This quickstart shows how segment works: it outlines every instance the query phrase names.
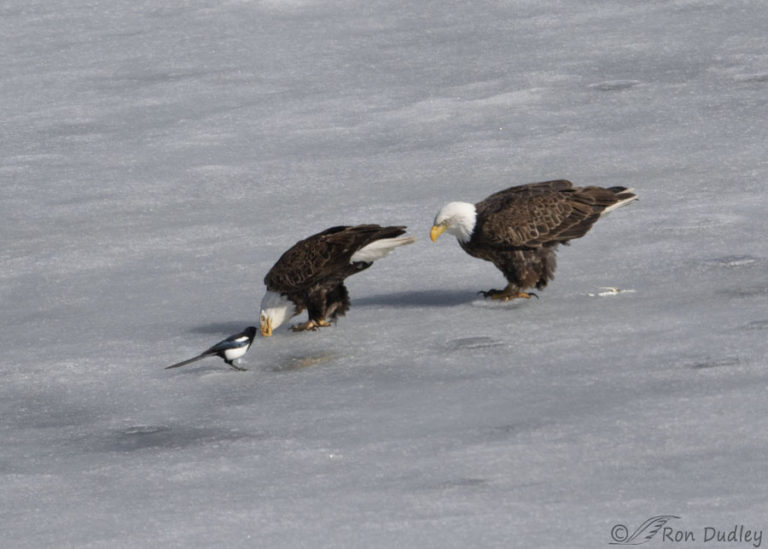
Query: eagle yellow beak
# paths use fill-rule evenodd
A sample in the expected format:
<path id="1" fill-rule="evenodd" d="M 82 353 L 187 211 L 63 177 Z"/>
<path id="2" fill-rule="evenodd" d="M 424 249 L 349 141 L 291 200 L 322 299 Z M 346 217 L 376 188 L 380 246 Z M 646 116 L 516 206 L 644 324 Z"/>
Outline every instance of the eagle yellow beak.
<path id="1" fill-rule="evenodd" d="M 270 318 L 265 318 L 267 319 L 260 320 L 260 332 L 262 337 L 268 337 L 272 335 L 272 323 Z"/>
<path id="2" fill-rule="evenodd" d="M 446 226 L 444 225 L 433 225 L 430 232 L 430 237 L 433 242 L 436 242 L 437 238 L 446 230 Z"/>

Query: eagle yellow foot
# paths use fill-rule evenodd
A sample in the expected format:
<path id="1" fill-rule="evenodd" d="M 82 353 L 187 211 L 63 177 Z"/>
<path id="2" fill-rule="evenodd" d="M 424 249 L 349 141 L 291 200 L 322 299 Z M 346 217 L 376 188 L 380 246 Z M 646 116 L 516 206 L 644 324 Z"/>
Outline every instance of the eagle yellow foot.
<path id="1" fill-rule="evenodd" d="M 292 326 L 291 330 L 295 332 L 306 331 L 314 331 L 321 327 L 328 327 L 332 324 L 324 320 L 318 320 L 314 321 L 310 320 L 306 322 Z"/>
<path id="2" fill-rule="evenodd" d="M 535 296 L 538 300 L 538 295 L 532 292 L 527 293 L 523 292 L 516 288 L 509 286 L 503 290 L 498 290 L 494 289 L 478 292 L 486 298 L 507 302 L 513 299 L 521 298 L 528 299 Z"/>

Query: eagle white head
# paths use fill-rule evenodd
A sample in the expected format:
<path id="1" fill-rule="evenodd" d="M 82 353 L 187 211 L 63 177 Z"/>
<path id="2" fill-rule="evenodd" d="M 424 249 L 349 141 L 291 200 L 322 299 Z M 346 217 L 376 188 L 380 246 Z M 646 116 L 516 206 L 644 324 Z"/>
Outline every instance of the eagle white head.
<path id="1" fill-rule="evenodd" d="M 476 209 L 473 204 L 464 202 L 450 202 L 441 208 L 437 214 L 430 232 L 430 237 L 433 242 L 444 232 L 454 235 L 459 240 L 466 243 L 471 237 L 476 224 Z"/>
<path id="2" fill-rule="evenodd" d="M 267 290 L 261 302 L 259 323 L 261 336 L 267 337 L 272 335 L 272 331 L 296 314 L 294 303 L 285 296 L 275 292 Z"/>

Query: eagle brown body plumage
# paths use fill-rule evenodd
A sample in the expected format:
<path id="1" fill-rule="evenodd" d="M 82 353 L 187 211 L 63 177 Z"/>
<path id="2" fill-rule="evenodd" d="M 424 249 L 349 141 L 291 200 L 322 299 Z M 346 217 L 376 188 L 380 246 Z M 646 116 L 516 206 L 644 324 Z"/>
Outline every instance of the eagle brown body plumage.
<path id="1" fill-rule="evenodd" d="M 512 187 L 493 194 L 475 205 L 475 224 L 468 239 L 459 238 L 460 245 L 469 255 L 492 262 L 502 272 L 510 284 L 506 290 L 484 292 L 487 297 L 529 297 L 520 290 L 535 287 L 542 290 L 554 276 L 556 265 L 555 252 L 559 244 L 567 244 L 570 240 L 584 236 L 601 215 L 636 198 L 630 189 L 623 187 L 604 188 L 593 186 L 575 187 L 568 180 L 556 180 Z"/>
<path id="2" fill-rule="evenodd" d="M 293 302 L 295 309 L 292 314 L 298 314 L 307 309 L 310 323 L 314 322 L 314 326 L 326 325 L 326 319 L 334 320 L 339 316 L 343 316 L 350 307 L 349 293 L 343 283 L 346 278 L 371 266 L 373 261 L 353 261 L 353 256 L 368 245 L 380 240 L 400 237 L 407 229 L 403 226 L 381 226 L 374 224 L 332 227 L 298 242 L 283 254 L 263 279 L 267 290 L 285 296 Z M 412 242 L 413 238 L 405 237 L 396 246 Z"/>

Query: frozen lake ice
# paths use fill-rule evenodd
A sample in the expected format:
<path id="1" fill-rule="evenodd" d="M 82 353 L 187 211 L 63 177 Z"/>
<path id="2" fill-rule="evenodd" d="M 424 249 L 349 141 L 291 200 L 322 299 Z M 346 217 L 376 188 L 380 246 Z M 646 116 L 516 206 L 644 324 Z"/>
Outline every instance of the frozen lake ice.
<path id="1" fill-rule="evenodd" d="M 619 523 L 631 532 L 654 515 L 674 515 L 667 525 L 703 536 L 704 528 L 768 528 L 767 432 L 768 260 L 765 180 L 768 173 L 768 5 L 757 0 L 640 2 L 613 1 L 385 2 L 262 0 L 138 2 L 9 0 L 0 5 L 0 206 L 2 323 L 0 373 L 0 544 L 4 547 L 436 547 L 603 548 Z M 579 185 L 634 186 L 641 200 L 602 219 L 587 236 L 560 250 L 557 277 L 536 301 L 498 305 L 480 300 L 475 292 L 503 284 L 496 268 L 468 256 L 448 237 L 433 245 L 426 236 L 437 208 L 449 200 L 477 201 L 509 185 L 562 177 Z M 353 307 L 335 328 L 295 335 L 286 326 L 253 344 L 240 373 L 211 358 L 179 370 L 162 369 L 257 321 L 263 276 L 282 252 L 299 239 L 335 224 L 404 224 L 420 239 L 348 281 Z"/>

